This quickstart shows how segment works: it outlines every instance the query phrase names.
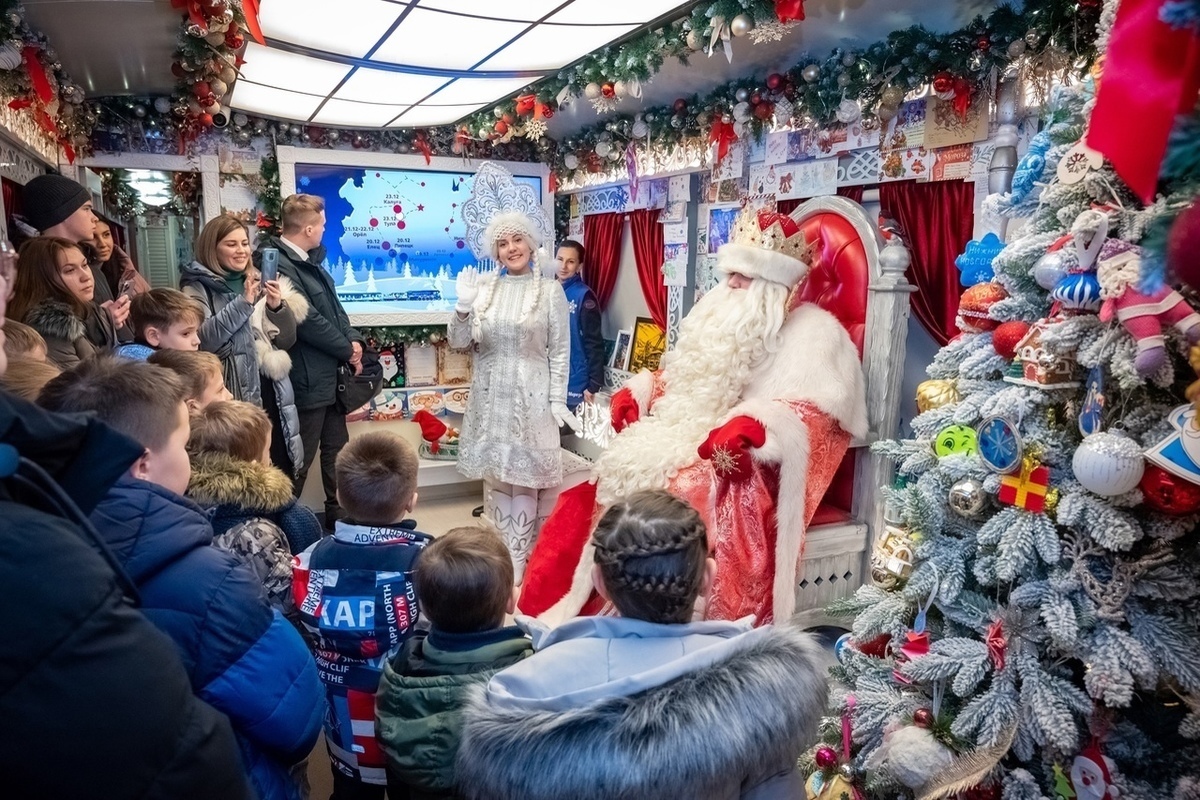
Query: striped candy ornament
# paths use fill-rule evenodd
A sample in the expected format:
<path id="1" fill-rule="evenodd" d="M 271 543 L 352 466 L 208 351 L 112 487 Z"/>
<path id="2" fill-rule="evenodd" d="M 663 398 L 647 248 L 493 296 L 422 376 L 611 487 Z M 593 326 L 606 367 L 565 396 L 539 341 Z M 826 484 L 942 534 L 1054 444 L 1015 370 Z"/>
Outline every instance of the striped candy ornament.
<path id="1" fill-rule="evenodd" d="M 1065 309 L 1082 312 L 1098 312 L 1102 304 L 1101 289 L 1099 281 L 1093 272 L 1069 273 L 1062 278 L 1051 292 L 1052 299 L 1058 302 Z"/>

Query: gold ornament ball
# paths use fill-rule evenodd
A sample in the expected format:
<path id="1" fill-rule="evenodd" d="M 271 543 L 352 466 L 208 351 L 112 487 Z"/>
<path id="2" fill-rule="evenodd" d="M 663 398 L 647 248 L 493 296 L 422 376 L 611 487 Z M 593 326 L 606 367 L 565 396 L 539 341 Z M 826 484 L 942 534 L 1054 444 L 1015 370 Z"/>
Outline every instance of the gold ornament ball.
<path id="1" fill-rule="evenodd" d="M 917 408 L 921 413 L 947 405 L 959 402 L 960 398 L 955 381 L 951 380 L 938 379 L 925 381 L 918 385 L 916 395 Z"/>
<path id="2" fill-rule="evenodd" d="M 747 34 L 756 27 L 753 20 L 748 14 L 739 14 L 730 21 L 730 32 L 735 36 L 739 37 Z"/>

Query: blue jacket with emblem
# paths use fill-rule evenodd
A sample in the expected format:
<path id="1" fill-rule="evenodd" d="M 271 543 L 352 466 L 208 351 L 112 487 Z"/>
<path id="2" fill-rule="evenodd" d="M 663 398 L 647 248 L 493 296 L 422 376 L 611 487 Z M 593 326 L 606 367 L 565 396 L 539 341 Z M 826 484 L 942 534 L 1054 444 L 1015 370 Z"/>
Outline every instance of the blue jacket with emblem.
<path id="1" fill-rule="evenodd" d="M 233 555 L 212 547 L 213 530 L 203 511 L 189 500 L 160 486 L 127 476 L 121 478 L 92 512 L 91 520 L 140 592 L 143 614 L 174 640 L 197 695 L 228 716 L 240 743 L 244 765 L 260 800 L 299 800 L 300 791 L 288 769 L 309 754 L 319 734 L 323 715 L 322 690 L 312 658 L 297 631 L 269 606 L 256 576 Z"/>
<path id="2" fill-rule="evenodd" d="M 601 327 L 601 313 L 597 299 L 592 291 L 577 273 L 561 284 L 568 301 L 570 338 L 570 362 L 567 399 L 567 405 L 573 411 L 583 400 L 584 391 L 595 393 L 604 385 L 604 345 Z"/>

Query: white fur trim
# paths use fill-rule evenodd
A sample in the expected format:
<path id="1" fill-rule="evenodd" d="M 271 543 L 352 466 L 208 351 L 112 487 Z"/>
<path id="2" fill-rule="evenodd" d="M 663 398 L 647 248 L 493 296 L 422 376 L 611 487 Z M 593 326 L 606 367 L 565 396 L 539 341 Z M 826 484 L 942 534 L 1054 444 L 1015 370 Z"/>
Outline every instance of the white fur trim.
<path id="1" fill-rule="evenodd" d="M 622 388 L 628 388 L 638 406 L 639 418 L 648 413 L 655 385 L 655 374 L 647 370 L 641 370 L 626 381 Z"/>
<path id="2" fill-rule="evenodd" d="M 496 247 L 496 241 L 502 234 L 507 235 L 513 232 L 520 232 L 529 237 L 532 243 L 532 250 L 536 251 L 542 244 L 541 237 L 535 224 L 527 215 L 517 211 L 506 211 L 495 215 L 490 222 L 484 232 L 484 243 L 488 248 L 493 258 L 497 258 Z"/>
<path id="3" fill-rule="evenodd" d="M 777 534 L 773 591 L 773 613 L 776 624 L 789 620 L 795 609 L 798 568 L 805 537 L 806 496 L 810 455 L 810 444 L 808 428 L 800 414 L 783 402 L 768 400 L 749 400 L 730 410 L 728 419 L 743 415 L 749 416 L 763 424 L 767 434 L 763 447 L 750 450 L 751 457 L 759 463 L 779 465 L 779 489 L 776 501 L 776 518 Z"/>
<path id="4" fill-rule="evenodd" d="M 857 350 L 845 329 L 832 314 L 814 304 L 804 303 L 791 312 L 780 331 L 780 341 L 773 356 L 757 369 L 747 384 L 742 400 L 806 400 L 833 417 L 851 437 L 865 438 L 868 432 L 864 377 Z"/>
<path id="5" fill-rule="evenodd" d="M 292 364 L 290 356 L 286 351 L 275 348 L 271 339 L 279 330 L 266 315 L 266 301 L 265 296 L 257 302 L 251 316 L 251 325 L 255 333 L 255 343 L 260 373 L 273 380 L 281 380 L 289 375 Z M 304 295 L 296 289 L 287 277 L 281 275 L 279 279 L 282 298 L 295 317 L 297 325 L 302 324 L 309 312 L 310 306 Z"/>
<path id="6" fill-rule="evenodd" d="M 570 588 L 562 598 L 541 614 L 537 616 L 537 620 L 551 627 L 556 627 L 577 616 L 591 595 L 594 588 L 592 577 L 595 546 L 589 534 L 573 574 Z"/>
<path id="7" fill-rule="evenodd" d="M 717 270 L 726 274 L 734 272 L 750 277 L 762 279 L 793 288 L 809 273 L 809 265 L 797 259 L 779 252 L 733 243 L 728 243 L 720 246 L 717 255 Z"/>

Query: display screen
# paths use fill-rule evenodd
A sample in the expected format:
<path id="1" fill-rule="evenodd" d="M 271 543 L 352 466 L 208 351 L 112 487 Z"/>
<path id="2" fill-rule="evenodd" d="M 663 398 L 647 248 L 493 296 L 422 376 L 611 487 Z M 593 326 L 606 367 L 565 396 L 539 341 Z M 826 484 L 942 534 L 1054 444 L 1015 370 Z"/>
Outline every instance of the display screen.
<path id="1" fill-rule="evenodd" d="M 350 314 L 440 310 L 450 310 L 455 302 L 454 278 L 462 268 L 477 262 L 467 243 L 460 211 L 471 190 L 474 173 L 415 170 L 397 170 L 299 164 L 295 166 L 297 192 L 322 196 L 326 205 L 326 225 L 323 241 L 326 251 L 325 268 L 330 272 L 346 311 Z M 515 181 L 530 185 L 541 201 L 541 178 L 517 176 Z"/>

